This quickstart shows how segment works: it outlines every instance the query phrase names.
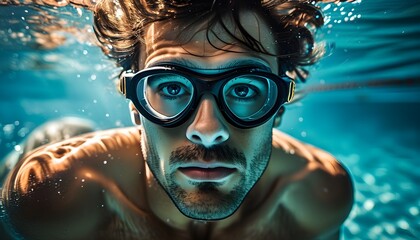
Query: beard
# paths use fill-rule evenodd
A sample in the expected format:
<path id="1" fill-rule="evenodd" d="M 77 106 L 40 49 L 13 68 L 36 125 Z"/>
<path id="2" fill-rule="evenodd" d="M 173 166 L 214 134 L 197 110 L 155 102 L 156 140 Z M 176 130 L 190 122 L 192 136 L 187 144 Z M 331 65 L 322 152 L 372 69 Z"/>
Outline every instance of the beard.
<path id="1" fill-rule="evenodd" d="M 262 142 L 256 148 L 254 155 L 248 161 L 243 153 L 226 145 L 219 145 L 209 148 L 199 145 L 193 144 L 180 147 L 171 152 L 169 160 L 169 169 L 162 169 L 161 165 L 161 161 L 168 161 L 160 158 L 155 144 L 146 135 L 147 143 L 142 146 L 147 148 L 146 161 L 154 176 L 181 213 L 188 217 L 199 220 L 219 220 L 230 216 L 240 207 L 246 196 L 262 175 L 266 168 L 271 154 L 271 143 L 272 139 L 271 135 L 265 138 L 267 140 Z M 188 191 L 175 181 L 175 177 L 178 165 L 196 161 L 199 159 L 206 160 L 216 160 L 219 162 L 229 163 L 241 166 L 244 171 L 240 173 L 240 180 L 228 191 L 222 191 L 221 187 L 223 183 L 215 182 L 201 182 L 191 181 L 187 182 L 195 189 Z"/>

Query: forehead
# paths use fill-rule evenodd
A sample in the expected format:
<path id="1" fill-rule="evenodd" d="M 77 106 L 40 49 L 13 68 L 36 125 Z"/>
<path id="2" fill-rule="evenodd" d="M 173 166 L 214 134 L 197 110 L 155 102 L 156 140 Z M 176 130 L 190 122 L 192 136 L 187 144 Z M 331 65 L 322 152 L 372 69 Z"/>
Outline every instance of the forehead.
<path id="1" fill-rule="evenodd" d="M 240 32 L 238 27 L 231 17 L 227 16 L 222 19 L 224 26 L 218 22 L 210 27 L 208 27 L 208 18 L 193 24 L 184 21 L 176 20 L 157 22 L 150 24 L 146 29 L 144 37 L 145 42 L 143 52 L 140 59 L 141 67 L 147 67 L 164 62 L 174 62 L 191 68 L 206 69 L 216 69 L 226 66 L 230 66 L 240 63 L 249 65 L 252 62 L 265 65 L 275 71 L 277 70 L 277 58 L 271 55 L 253 51 L 239 42 L 245 40 Z M 253 38 L 260 42 L 268 53 L 276 54 L 276 46 L 269 27 L 258 13 L 250 11 L 240 13 L 239 18 L 242 26 Z M 228 33 L 225 28 L 239 39 L 239 41 Z"/>

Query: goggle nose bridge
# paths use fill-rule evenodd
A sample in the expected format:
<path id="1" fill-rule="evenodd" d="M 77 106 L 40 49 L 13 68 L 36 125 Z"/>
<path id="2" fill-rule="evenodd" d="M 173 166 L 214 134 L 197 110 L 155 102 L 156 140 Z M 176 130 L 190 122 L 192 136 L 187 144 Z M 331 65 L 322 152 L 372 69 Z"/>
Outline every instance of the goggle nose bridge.
<path id="1" fill-rule="evenodd" d="M 190 103 L 191 109 L 190 109 L 193 113 L 197 109 L 203 96 L 207 93 L 211 94 L 214 98 L 217 105 L 218 109 L 221 113 L 225 112 L 223 105 L 223 98 L 221 90 L 225 83 L 232 79 L 232 78 L 213 79 L 207 78 L 207 81 L 200 78 L 189 76 L 191 77 L 186 77 L 191 83 L 194 89 L 194 93 Z"/>
<path id="2" fill-rule="evenodd" d="M 195 77 L 192 79 L 188 78 L 189 80 L 192 84 L 195 89 L 197 97 L 201 98 L 205 93 L 210 93 L 218 99 L 219 95 L 221 87 L 231 78 L 226 78 L 215 80 L 210 81 L 201 79 L 199 78 Z M 195 81 L 190 81 L 193 80 Z"/>

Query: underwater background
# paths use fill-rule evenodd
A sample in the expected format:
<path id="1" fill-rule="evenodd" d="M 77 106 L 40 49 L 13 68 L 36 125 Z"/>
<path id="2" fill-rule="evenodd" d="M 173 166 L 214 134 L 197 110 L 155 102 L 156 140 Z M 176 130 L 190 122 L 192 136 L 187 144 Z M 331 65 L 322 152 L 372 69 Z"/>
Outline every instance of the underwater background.
<path id="1" fill-rule="evenodd" d="M 420 239 L 420 172 L 419 167 L 420 143 L 420 0 L 364 0 L 351 3 L 321 5 L 325 12 L 326 24 L 320 36 L 328 43 L 330 51 L 320 63 L 310 68 L 311 75 L 307 82 L 298 86 L 305 95 L 301 100 L 288 105 L 280 129 L 297 138 L 331 152 L 351 172 L 356 190 L 354 207 L 343 228 L 343 239 Z M 92 33 L 91 26 L 92 15 L 89 11 L 70 6 L 49 10 L 51 14 L 64 19 L 65 31 L 57 31 L 54 40 L 45 45 L 34 38 L 34 31 L 37 27 L 33 17 L 39 15 L 39 10 L 28 5 L 18 6 L 0 6 L 0 160 L 12 151 L 22 151 L 21 141 L 37 126 L 49 120 L 69 116 L 91 119 L 99 129 L 113 128 L 132 125 L 130 120 L 127 101 L 117 92 L 113 80 L 120 71 L 86 35 L 78 32 Z M 1 0 L 0 5 L 7 5 L 6 0 Z M 53 21 L 46 18 L 40 22 Z"/>

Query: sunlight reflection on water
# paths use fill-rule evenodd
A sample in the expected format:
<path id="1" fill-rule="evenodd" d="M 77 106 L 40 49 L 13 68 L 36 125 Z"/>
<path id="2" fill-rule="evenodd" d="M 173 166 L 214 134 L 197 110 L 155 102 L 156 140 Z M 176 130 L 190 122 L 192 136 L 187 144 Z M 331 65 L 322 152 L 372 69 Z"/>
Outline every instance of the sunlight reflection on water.
<path id="1" fill-rule="evenodd" d="M 344 234 L 346 239 L 420 239 L 420 195 L 417 187 L 420 177 L 417 170 L 420 140 L 419 113 L 420 92 L 418 85 L 414 87 L 366 89 L 315 93 L 288 107 L 281 129 L 300 139 L 330 151 L 352 172 L 356 190 L 356 202 L 351 214 L 345 223 Z M 21 6 L 21 7 L 0 7 L 0 53 L 2 60 L 0 64 L 1 83 L 0 92 L 0 158 L 10 151 L 21 151 L 20 142 L 35 127 L 46 120 L 71 115 L 95 120 L 100 128 L 122 127 L 131 125 L 128 114 L 127 103 L 115 90 L 112 79 L 118 72 L 113 63 L 106 59 L 96 46 L 91 27 L 91 13 L 70 5 L 61 10 Z M 312 77 L 308 81 L 308 86 L 333 83 L 413 77 L 419 79 L 420 48 L 418 12 L 420 5 L 414 1 L 389 1 L 367 2 L 338 6 L 327 4 L 322 7 L 326 10 L 327 22 L 324 38 L 335 43 L 335 53 L 313 68 Z M 60 19 L 49 18 L 44 14 L 42 19 L 37 11 L 48 11 L 53 16 L 60 16 Z M 40 30 L 53 30 L 55 35 L 33 35 Z M 50 22 L 49 27 L 32 26 L 40 20 Z M 64 42 L 64 46 L 56 47 Z"/>

